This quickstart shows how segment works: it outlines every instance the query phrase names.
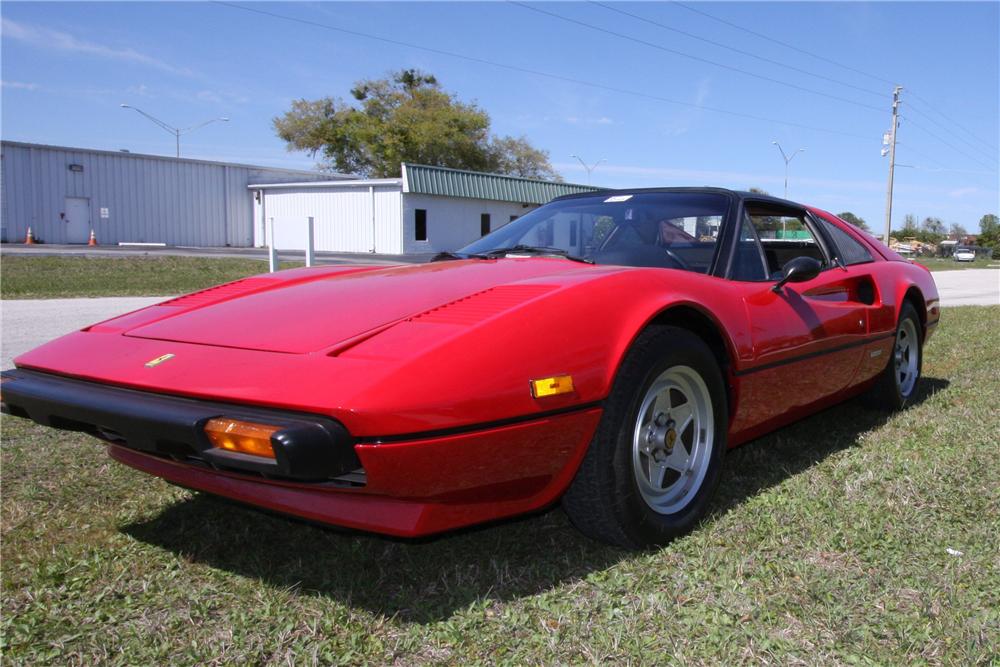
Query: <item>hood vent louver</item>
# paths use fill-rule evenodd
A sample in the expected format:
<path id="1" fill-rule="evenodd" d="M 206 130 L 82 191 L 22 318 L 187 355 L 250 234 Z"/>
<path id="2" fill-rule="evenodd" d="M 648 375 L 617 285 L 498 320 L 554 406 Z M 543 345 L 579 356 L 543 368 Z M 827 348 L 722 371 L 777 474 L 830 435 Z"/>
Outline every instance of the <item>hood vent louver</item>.
<path id="1" fill-rule="evenodd" d="M 554 290 L 556 286 L 544 285 L 508 285 L 488 289 L 448 303 L 410 318 L 409 321 L 425 323 L 472 325 Z"/>
<path id="2" fill-rule="evenodd" d="M 277 285 L 281 281 L 265 277 L 252 277 L 234 281 L 175 298 L 160 304 L 161 306 L 184 307 L 197 307 L 224 300 L 239 295 L 250 293 L 268 287 Z"/>

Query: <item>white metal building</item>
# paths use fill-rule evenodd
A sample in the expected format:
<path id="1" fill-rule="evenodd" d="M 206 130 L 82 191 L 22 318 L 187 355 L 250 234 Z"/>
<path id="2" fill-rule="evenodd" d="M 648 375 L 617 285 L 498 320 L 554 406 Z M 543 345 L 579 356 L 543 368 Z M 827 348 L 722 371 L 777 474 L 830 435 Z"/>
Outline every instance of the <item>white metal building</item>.
<path id="1" fill-rule="evenodd" d="M 29 225 L 36 239 L 48 243 L 86 243 L 93 228 L 99 243 L 140 242 L 195 246 L 251 246 L 253 242 L 253 196 L 246 186 L 255 183 L 325 181 L 352 178 L 344 175 L 152 155 L 3 141 L 0 156 L 2 190 L 0 194 L 0 239 L 5 242 L 23 242 Z"/>
<path id="2" fill-rule="evenodd" d="M 315 250 L 320 251 L 401 254 L 429 253 L 457 249 L 557 196 L 597 189 L 587 186 L 428 166 L 402 164 L 402 178 L 302 183 L 272 183 L 248 186 L 254 193 L 254 245 L 267 245 L 266 222 L 273 219 L 276 247 L 282 250 L 306 248 L 307 218 L 314 217 Z"/>

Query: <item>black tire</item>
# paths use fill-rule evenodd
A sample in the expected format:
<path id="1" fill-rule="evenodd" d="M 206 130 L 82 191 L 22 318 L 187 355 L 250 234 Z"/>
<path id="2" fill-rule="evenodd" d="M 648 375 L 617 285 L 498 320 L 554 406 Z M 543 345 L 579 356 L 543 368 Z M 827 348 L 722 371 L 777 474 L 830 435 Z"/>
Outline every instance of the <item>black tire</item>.
<path id="1" fill-rule="evenodd" d="M 655 326 L 648 329 L 639 336 L 624 359 L 604 408 L 604 413 L 585 457 L 563 500 L 564 509 L 575 526 L 588 537 L 633 549 L 661 545 L 690 530 L 704 515 L 717 484 L 725 451 L 728 414 L 725 386 L 717 361 L 704 341 L 688 330 L 671 326 Z M 711 407 L 711 417 L 703 420 L 713 428 L 700 429 L 704 452 L 699 459 L 704 473 L 689 477 L 686 505 L 674 512 L 656 511 L 640 490 L 636 450 L 640 429 L 653 429 L 653 424 L 639 425 L 639 412 L 657 380 L 677 369 L 700 376 Z M 670 437 L 671 444 L 684 441 L 675 430 Z M 647 413 L 656 412 L 655 400 Z M 684 453 L 693 451 L 684 443 Z M 659 486 L 665 480 L 661 472 Z"/>
<path id="2" fill-rule="evenodd" d="M 877 381 L 864 397 L 864 403 L 876 409 L 890 411 L 898 411 L 908 406 L 917 392 L 922 375 L 923 345 L 923 332 L 917 311 L 910 302 L 906 300 L 900 310 L 893 346 L 885 368 L 879 376 Z M 900 343 L 901 333 L 916 337 L 910 352 L 916 354 L 915 365 L 915 376 L 912 383 L 900 384 L 900 365 L 902 361 L 896 353 Z"/>

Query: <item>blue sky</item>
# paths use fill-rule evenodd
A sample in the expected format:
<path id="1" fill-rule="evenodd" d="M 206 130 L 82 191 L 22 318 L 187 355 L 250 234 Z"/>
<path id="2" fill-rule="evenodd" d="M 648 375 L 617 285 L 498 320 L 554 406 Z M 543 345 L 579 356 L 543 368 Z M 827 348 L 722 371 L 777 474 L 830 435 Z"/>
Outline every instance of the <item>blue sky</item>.
<path id="1" fill-rule="evenodd" d="M 982 214 L 998 212 L 1000 2 L 802 2 L 614 3 L 611 9 L 591 2 L 529 3 L 533 7 L 572 19 L 574 23 L 508 2 L 454 3 L 240 3 L 246 7 L 554 75 L 548 77 L 334 31 L 215 3 L 2 3 L 2 133 L 3 139 L 173 155 L 172 137 L 120 103 L 136 106 L 176 126 L 189 126 L 219 115 L 231 117 L 183 137 L 183 156 L 305 168 L 316 164 L 307 154 L 287 152 L 270 125 L 297 98 L 345 96 L 354 81 L 413 66 L 435 74 L 446 88 L 489 111 L 495 133 L 521 135 L 550 153 L 552 162 L 568 181 L 586 182 L 587 174 L 571 154 L 602 163 L 593 171 L 593 183 L 613 187 L 680 185 L 757 186 L 782 195 L 784 166 L 773 139 L 789 152 L 805 147 L 791 162 L 788 197 L 838 212 L 851 209 L 878 231 L 883 228 L 887 161 L 879 155 L 882 133 L 888 129 L 892 82 L 903 84 L 898 164 L 894 208 L 894 226 L 901 226 L 903 215 L 935 216 L 975 231 Z"/>

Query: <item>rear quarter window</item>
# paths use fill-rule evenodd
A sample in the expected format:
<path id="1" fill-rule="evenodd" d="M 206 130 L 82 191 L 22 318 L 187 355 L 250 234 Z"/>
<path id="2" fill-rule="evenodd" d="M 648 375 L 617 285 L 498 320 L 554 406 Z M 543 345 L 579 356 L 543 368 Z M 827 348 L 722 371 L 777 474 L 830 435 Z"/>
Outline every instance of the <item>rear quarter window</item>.
<path id="1" fill-rule="evenodd" d="M 872 255 L 865 246 L 839 227 L 822 217 L 818 217 L 823 228 L 832 239 L 839 251 L 840 257 L 846 265 L 851 265 L 865 263 L 873 261 Z"/>

